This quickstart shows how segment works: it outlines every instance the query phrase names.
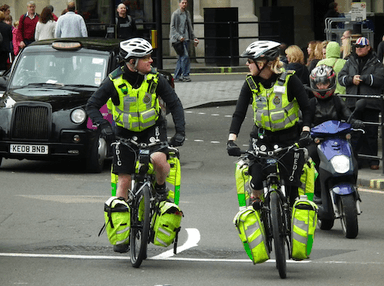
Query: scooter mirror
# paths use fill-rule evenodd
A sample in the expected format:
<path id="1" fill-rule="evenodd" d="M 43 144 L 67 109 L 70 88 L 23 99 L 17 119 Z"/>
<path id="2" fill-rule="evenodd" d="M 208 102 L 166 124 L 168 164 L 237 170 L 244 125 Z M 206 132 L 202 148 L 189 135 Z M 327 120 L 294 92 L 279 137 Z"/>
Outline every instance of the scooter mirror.
<path id="1" fill-rule="evenodd" d="M 361 111 L 365 109 L 366 105 L 366 101 L 365 99 L 361 99 L 357 101 L 355 105 L 355 110 L 353 111 Z"/>

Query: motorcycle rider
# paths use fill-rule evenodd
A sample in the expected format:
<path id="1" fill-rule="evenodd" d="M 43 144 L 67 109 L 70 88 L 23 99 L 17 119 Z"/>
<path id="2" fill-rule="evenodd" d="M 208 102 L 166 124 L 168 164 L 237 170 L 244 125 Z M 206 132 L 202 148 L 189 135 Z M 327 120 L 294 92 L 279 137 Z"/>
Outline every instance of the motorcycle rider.
<path id="1" fill-rule="evenodd" d="M 310 75 L 310 87 L 315 97 L 311 98 L 309 102 L 310 109 L 310 113 L 312 117 L 312 127 L 316 126 L 326 121 L 330 120 L 347 121 L 350 117 L 352 113 L 343 100 L 335 93 L 337 76 L 332 67 L 322 64 L 313 69 Z M 316 168 L 318 169 L 320 161 L 317 151 L 317 145 L 313 142 L 307 147 L 309 155 L 315 163 Z M 320 177 L 318 177 L 315 183 L 314 202 L 319 203 L 321 202 Z M 364 128 L 363 121 L 352 119 L 351 123 L 353 128 L 358 129 Z"/>
<path id="2" fill-rule="evenodd" d="M 141 38 L 135 38 L 120 42 L 120 49 L 119 56 L 122 61 L 121 66 L 109 74 L 92 96 L 88 101 L 86 109 L 88 115 L 101 131 L 102 136 L 111 137 L 115 136 L 127 139 L 135 137 L 139 143 L 152 143 L 156 137 L 162 141 L 167 141 L 166 122 L 160 111 L 159 96 L 166 103 L 172 114 L 176 132 L 170 143 L 174 146 L 182 146 L 185 136 L 185 126 L 184 111 L 181 103 L 175 92 L 164 77 L 160 76 L 158 72 L 153 71 L 151 64 L 153 61 L 151 57 L 152 47 L 149 42 Z M 128 200 L 128 190 L 131 186 L 131 175 L 135 170 L 135 154 L 130 147 L 118 142 L 114 145 L 113 168 L 112 172 L 118 175 L 118 184 L 116 196 Z M 156 193 L 165 199 L 167 190 L 166 189 L 165 180 L 169 172 L 170 168 L 167 158 L 166 150 L 160 150 L 150 155 L 156 175 L 156 182 L 155 187 Z M 110 124 L 102 115 L 99 110 L 110 98 L 113 118 L 116 124 L 114 131 Z M 114 252 L 128 252 L 128 244 L 114 245 Z M 125 247 L 125 249 L 118 248 Z"/>
<path id="3" fill-rule="evenodd" d="M 306 145 L 310 142 L 310 118 L 308 97 L 304 88 L 300 80 L 293 71 L 286 72 L 283 68 L 283 64 L 279 59 L 279 49 L 280 43 L 272 41 L 255 41 L 248 46 L 241 56 L 248 59 L 246 63 L 250 71 L 241 90 L 234 114 L 232 118 L 227 145 L 227 151 L 230 156 L 240 156 L 240 149 L 235 143 L 246 115 L 251 99 L 254 112 L 254 124 L 253 137 L 257 137 L 258 142 L 272 145 L 277 144 L 282 147 L 288 146 L 301 140 L 301 144 Z M 262 193 L 262 184 L 264 177 L 261 163 L 255 163 L 249 167 L 249 172 L 252 177 L 250 184 L 252 189 L 251 202 L 258 202 Z M 303 119 L 303 126 L 299 126 L 299 112 L 301 111 Z M 276 115 L 284 115 L 280 116 L 276 121 Z"/>

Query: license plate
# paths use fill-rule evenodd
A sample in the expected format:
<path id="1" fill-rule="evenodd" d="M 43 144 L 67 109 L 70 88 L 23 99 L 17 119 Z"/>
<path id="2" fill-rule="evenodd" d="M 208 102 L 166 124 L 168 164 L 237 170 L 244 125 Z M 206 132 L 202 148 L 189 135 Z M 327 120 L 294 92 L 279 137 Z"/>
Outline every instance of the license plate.
<path id="1" fill-rule="evenodd" d="M 46 145 L 31 145 L 15 144 L 11 144 L 10 147 L 10 153 L 25 154 L 48 154 L 48 146 Z"/>

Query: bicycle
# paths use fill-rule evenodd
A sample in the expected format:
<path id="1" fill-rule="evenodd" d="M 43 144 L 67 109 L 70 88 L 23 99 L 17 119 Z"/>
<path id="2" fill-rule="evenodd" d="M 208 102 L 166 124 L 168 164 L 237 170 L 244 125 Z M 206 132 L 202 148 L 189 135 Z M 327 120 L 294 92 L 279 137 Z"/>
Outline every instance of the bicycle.
<path id="1" fill-rule="evenodd" d="M 120 138 L 118 142 L 131 148 L 135 151 L 136 157 L 136 168 L 135 172 L 132 176 L 131 188 L 128 194 L 128 201 L 131 211 L 130 253 L 130 260 L 133 267 L 138 268 L 147 257 L 147 245 L 151 242 L 150 235 L 152 217 L 158 208 L 158 204 L 163 198 L 158 198 L 154 189 L 155 177 L 154 171 L 150 159 L 151 154 L 167 147 L 170 157 L 179 157 L 179 153 L 178 148 L 170 147 L 167 142 L 161 142 L 159 139 L 152 143 L 140 143 L 132 139 L 124 139 Z M 178 202 L 178 194 L 174 194 L 174 200 Z"/>
<path id="2" fill-rule="evenodd" d="M 260 216 L 265 229 L 266 242 L 268 253 L 270 253 L 274 247 L 277 268 L 281 278 L 286 278 L 286 252 L 290 260 L 292 258 L 291 233 L 291 221 L 292 205 L 291 198 L 297 197 L 297 194 L 287 194 L 286 189 L 285 180 L 280 177 L 281 170 L 281 166 L 284 166 L 283 161 L 284 156 L 291 152 L 301 152 L 302 148 L 298 148 L 296 144 L 286 147 L 280 147 L 276 145 L 269 149 L 267 145 L 256 146 L 254 143 L 254 150 L 242 151 L 242 155 L 237 162 L 238 167 L 249 166 L 253 163 L 261 163 L 263 167 L 263 171 L 266 175 L 266 179 L 263 182 L 263 188 L 262 203 L 253 204 L 253 207 L 260 212 Z M 245 208 L 252 204 L 248 198 Z M 246 197 L 250 198 L 250 189 L 248 189 Z M 300 170 L 297 166 L 292 168 Z M 241 200 L 239 197 L 239 205 Z"/>

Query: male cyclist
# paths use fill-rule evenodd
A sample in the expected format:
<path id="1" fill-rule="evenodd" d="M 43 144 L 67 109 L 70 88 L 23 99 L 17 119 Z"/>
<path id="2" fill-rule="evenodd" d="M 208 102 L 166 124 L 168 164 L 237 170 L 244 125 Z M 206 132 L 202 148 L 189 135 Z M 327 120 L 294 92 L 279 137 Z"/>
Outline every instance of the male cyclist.
<path id="1" fill-rule="evenodd" d="M 107 76 L 99 88 L 88 101 L 86 108 L 87 113 L 92 120 L 100 129 L 103 136 L 111 138 L 115 137 L 128 139 L 135 137 L 139 143 L 149 143 L 159 139 L 163 142 L 167 142 L 166 122 L 160 111 L 159 96 L 164 101 L 171 112 L 177 133 L 171 139 L 171 146 L 181 146 L 185 138 L 185 121 L 183 107 L 178 97 L 166 79 L 153 70 L 151 65 L 153 61 L 151 57 L 153 49 L 149 42 L 141 38 L 133 38 L 120 43 L 120 50 L 119 55 L 122 65 Z M 116 196 L 128 200 L 128 190 L 131 185 L 131 175 L 135 170 L 135 153 L 127 146 L 118 142 L 114 145 L 113 168 L 112 172 L 118 175 L 118 184 Z M 165 181 L 170 169 L 167 159 L 166 150 L 161 150 L 152 154 L 151 159 L 156 175 L 155 190 L 160 199 L 165 199 L 167 194 Z M 109 122 L 103 118 L 99 110 L 110 99 L 113 118 L 116 124 L 114 131 Z M 128 252 L 128 244 L 114 245 L 114 252 Z"/>

